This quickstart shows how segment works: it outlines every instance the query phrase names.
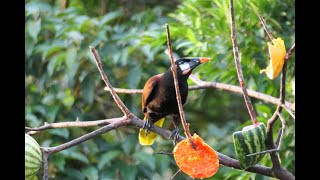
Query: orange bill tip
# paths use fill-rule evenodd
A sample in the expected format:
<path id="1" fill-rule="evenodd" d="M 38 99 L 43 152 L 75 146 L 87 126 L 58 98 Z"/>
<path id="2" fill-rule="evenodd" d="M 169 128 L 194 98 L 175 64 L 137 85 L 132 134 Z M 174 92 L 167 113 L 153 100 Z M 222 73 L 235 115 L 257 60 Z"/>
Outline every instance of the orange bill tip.
<path id="1" fill-rule="evenodd" d="M 198 58 L 200 59 L 200 63 L 204 63 L 207 62 L 213 58 L 203 57 Z"/>

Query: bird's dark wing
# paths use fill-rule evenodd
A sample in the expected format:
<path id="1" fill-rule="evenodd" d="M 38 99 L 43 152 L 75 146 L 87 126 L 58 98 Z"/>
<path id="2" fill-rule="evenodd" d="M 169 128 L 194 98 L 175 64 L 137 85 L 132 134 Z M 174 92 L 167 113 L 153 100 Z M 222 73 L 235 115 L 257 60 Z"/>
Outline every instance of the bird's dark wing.
<path id="1" fill-rule="evenodd" d="M 144 87 L 142 95 L 142 111 L 145 113 L 147 110 L 147 108 L 146 108 L 149 102 L 154 98 L 158 84 L 160 80 L 160 77 L 164 74 L 159 74 L 154 76 L 150 78 L 149 78 Z"/>

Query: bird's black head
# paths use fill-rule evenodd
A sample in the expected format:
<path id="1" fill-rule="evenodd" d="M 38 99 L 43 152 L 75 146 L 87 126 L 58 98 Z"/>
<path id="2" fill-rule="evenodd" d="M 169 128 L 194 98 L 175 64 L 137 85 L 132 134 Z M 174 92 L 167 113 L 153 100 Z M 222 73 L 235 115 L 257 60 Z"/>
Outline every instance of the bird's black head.
<path id="1" fill-rule="evenodd" d="M 202 57 L 186 57 L 179 59 L 175 61 L 175 63 L 180 70 L 181 70 L 183 75 L 190 75 L 193 69 L 199 65 L 206 62 L 210 60 L 212 58 Z"/>

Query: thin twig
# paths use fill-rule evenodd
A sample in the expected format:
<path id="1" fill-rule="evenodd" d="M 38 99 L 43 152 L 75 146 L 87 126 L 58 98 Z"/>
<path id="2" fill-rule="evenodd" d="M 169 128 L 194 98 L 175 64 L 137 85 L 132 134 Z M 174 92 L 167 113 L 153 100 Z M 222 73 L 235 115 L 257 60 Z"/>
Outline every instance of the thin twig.
<path id="1" fill-rule="evenodd" d="M 169 179 L 172 180 L 176 177 L 174 176 L 178 175 L 181 171 L 181 169 L 180 169 Z"/>
<path id="2" fill-rule="evenodd" d="M 90 50 L 93 55 L 99 71 L 103 80 L 104 81 L 106 86 L 110 89 L 110 92 L 114 100 L 117 104 L 118 106 L 124 114 L 125 116 L 129 116 L 131 113 L 127 107 L 124 104 L 116 93 L 113 89 L 113 88 L 110 83 L 106 75 L 103 70 L 100 59 L 96 50 L 94 47 L 90 46 Z"/>
<path id="3" fill-rule="evenodd" d="M 293 119 L 295 119 L 295 113 L 291 111 L 291 110 L 287 105 L 283 104 L 281 106 L 290 114 Z"/>
<path id="4" fill-rule="evenodd" d="M 203 88 L 213 88 L 225 90 L 238 93 L 243 94 L 242 88 L 238 86 L 227 84 L 216 82 L 209 82 L 203 81 L 196 77 L 196 76 L 192 74 L 188 77 L 199 86 L 190 86 L 190 91 L 192 87 L 192 90 Z M 278 98 L 276 98 L 272 96 L 258 92 L 253 90 L 247 89 L 248 95 L 255 98 L 260 99 L 273 104 L 277 105 L 281 104 L 281 103 Z M 295 111 L 295 104 L 287 101 L 285 103 L 291 110 Z"/>
<path id="5" fill-rule="evenodd" d="M 274 39 L 274 38 L 270 32 L 268 30 L 266 26 L 266 25 L 265 21 L 263 17 L 259 15 L 259 18 L 263 26 L 265 31 L 269 37 L 271 41 Z"/>
<path id="6" fill-rule="evenodd" d="M 273 149 L 262 151 L 259 152 L 246 155 L 247 157 L 259 155 L 268 153 L 277 152 L 281 150 L 277 148 L 275 149 Z"/>
<path id="7" fill-rule="evenodd" d="M 65 149 L 67 149 L 71 147 L 79 144 L 99 135 L 100 135 L 109 131 L 125 125 L 126 125 L 126 123 L 123 119 L 122 121 L 117 121 L 115 122 L 100 128 L 89 133 L 79 137 L 66 143 L 53 147 L 47 147 L 47 150 L 49 154 L 50 154 L 61 151 Z"/>
<path id="8" fill-rule="evenodd" d="M 241 87 L 229 84 L 222 83 L 216 82 L 212 82 L 202 81 L 192 74 L 189 77 L 192 81 L 196 83 L 197 85 L 188 86 L 190 91 L 195 90 L 212 88 L 215 89 L 219 89 L 242 94 L 243 93 Z M 248 89 L 247 88 L 248 95 L 251 97 L 262 100 L 266 102 L 271 103 L 277 105 L 281 104 L 278 98 L 252 90 Z M 115 93 L 133 94 L 137 94 L 137 93 L 141 94 L 143 90 L 141 89 L 129 89 L 119 88 L 115 88 L 113 89 L 117 92 Z M 290 110 L 295 111 L 295 107 L 294 103 L 289 102 L 285 100 L 285 105 L 287 110 Z M 106 91 L 109 91 L 108 88 L 105 88 Z"/>
<path id="9" fill-rule="evenodd" d="M 281 121 L 282 126 L 279 131 L 280 132 L 278 138 L 277 142 L 276 143 L 278 147 L 276 148 L 280 150 L 283 140 L 284 133 L 286 126 L 286 125 L 283 115 L 282 117 L 282 113 L 278 113 L 278 115 Z"/>
<path id="10" fill-rule="evenodd" d="M 156 154 L 160 154 L 169 155 L 173 155 L 173 153 L 171 152 L 165 152 L 161 151 L 159 152 L 154 153 Z"/>
<path id="11" fill-rule="evenodd" d="M 112 88 L 114 89 L 116 93 L 133 94 L 142 94 L 143 90 L 144 89 L 132 89 L 118 88 Z M 108 87 L 105 87 L 104 90 L 106 91 L 110 91 Z"/>
<path id="12" fill-rule="evenodd" d="M 182 124 L 187 137 L 188 137 L 189 140 L 191 137 L 190 131 L 186 121 L 185 115 L 183 109 L 179 87 L 177 73 L 177 68 L 174 62 L 174 59 L 172 53 L 171 41 L 170 34 L 169 26 L 167 23 L 166 26 L 167 38 L 168 52 L 170 56 L 171 62 L 171 69 L 173 73 L 175 89 L 176 91 L 177 104 L 178 104 L 179 111 Z"/>
<path id="13" fill-rule="evenodd" d="M 44 170 L 43 179 L 44 180 L 48 180 L 49 176 L 48 169 L 48 157 L 49 155 L 46 149 L 47 148 L 41 147 L 40 147 L 42 154 L 43 172 Z"/>
<path id="14" fill-rule="evenodd" d="M 259 152 L 246 155 L 246 156 L 251 157 L 249 156 L 254 156 L 262 154 L 277 152 L 278 153 L 281 149 L 284 133 L 286 125 L 284 118 L 281 113 L 276 114 L 278 115 L 282 123 L 282 126 L 279 131 L 276 143 L 277 147 L 277 148 L 267 150 Z"/>
<path id="15" fill-rule="evenodd" d="M 85 127 L 100 126 L 109 124 L 117 121 L 121 121 L 125 120 L 125 117 L 119 117 L 121 118 L 116 118 L 100 120 L 90 121 L 84 121 L 62 122 L 46 124 L 42 126 L 35 128 L 25 127 L 25 130 L 31 131 L 27 133 L 29 134 L 34 134 L 40 131 L 43 131 L 49 129 L 63 128 L 72 127 Z"/>
<path id="16" fill-rule="evenodd" d="M 289 58 L 290 58 L 292 54 L 295 50 L 295 43 L 294 43 L 287 53 L 285 57 L 285 62 L 287 62 Z"/>
<path id="17" fill-rule="evenodd" d="M 235 64 L 237 71 L 239 81 L 242 89 L 245 102 L 249 113 L 254 125 L 258 125 L 259 124 L 257 120 L 256 115 L 246 89 L 245 82 L 243 76 L 241 65 L 239 59 L 239 55 L 237 43 L 236 39 L 236 35 L 234 17 L 234 13 L 233 0 L 230 0 L 230 7 L 231 25 L 231 37 L 234 55 Z"/>
<path id="18" fill-rule="evenodd" d="M 280 105 L 278 105 L 276 110 L 271 118 L 268 120 L 267 125 L 267 131 L 266 144 L 268 149 L 276 149 L 273 138 L 273 126 L 276 121 L 277 120 L 279 115 L 282 111 L 282 106 Z M 285 95 L 285 90 L 286 74 L 286 70 L 287 64 L 285 61 L 282 69 L 280 85 L 280 95 L 279 99 L 282 105 L 284 103 Z M 280 161 L 279 156 L 277 152 L 271 152 L 270 155 L 273 165 L 273 171 L 275 171 L 282 168 Z"/>

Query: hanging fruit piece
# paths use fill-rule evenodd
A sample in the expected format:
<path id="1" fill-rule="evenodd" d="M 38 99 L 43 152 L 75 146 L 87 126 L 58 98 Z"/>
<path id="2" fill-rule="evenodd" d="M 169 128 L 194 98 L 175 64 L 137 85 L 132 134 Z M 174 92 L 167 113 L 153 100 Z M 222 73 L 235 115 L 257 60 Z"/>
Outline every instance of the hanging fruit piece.
<path id="1" fill-rule="evenodd" d="M 25 178 L 26 180 L 30 180 L 37 179 L 37 177 L 36 176 L 41 164 L 42 160 L 42 152 L 41 152 L 39 144 L 29 135 L 27 134 L 25 134 Z"/>
<path id="2" fill-rule="evenodd" d="M 196 148 L 195 150 L 192 145 L 188 139 L 183 140 L 176 145 L 173 151 L 175 161 L 178 166 L 183 172 L 187 174 L 193 178 L 205 178 L 213 176 L 217 172 L 219 168 L 219 161 L 218 156 L 214 150 L 208 145 L 195 133 L 191 138 L 192 142 L 195 144 Z"/>
<path id="3" fill-rule="evenodd" d="M 265 142 L 266 138 L 266 128 L 264 124 L 263 123 L 259 123 L 259 125 L 251 125 L 243 128 L 242 131 L 238 131 L 233 133 L 233 138 L 235 150 L 240 163 L 241 169 L 246 169 L 253 166 L 259 162 L 264 156 L 264 154 L 257 155 L 251 156 L 245 156 L 247 155 L 259 152 L 266 150 L 266 146 Z"/>
<path id="4" fill-rule="evenodd" d="M 286 54 L 286 50 L 284 42 L 281 38 L 277 38 L 272 40 L 272 43 L 268 42 L 269 54 L 270 58 L 270 62 L 267 68 L 265 69 L 260 70 L 260 74 L 262 73 L 266 73 L 269 78 L 273 80 L 279 74 L 282 69 L 284 62 L 284 61 Z"/>

